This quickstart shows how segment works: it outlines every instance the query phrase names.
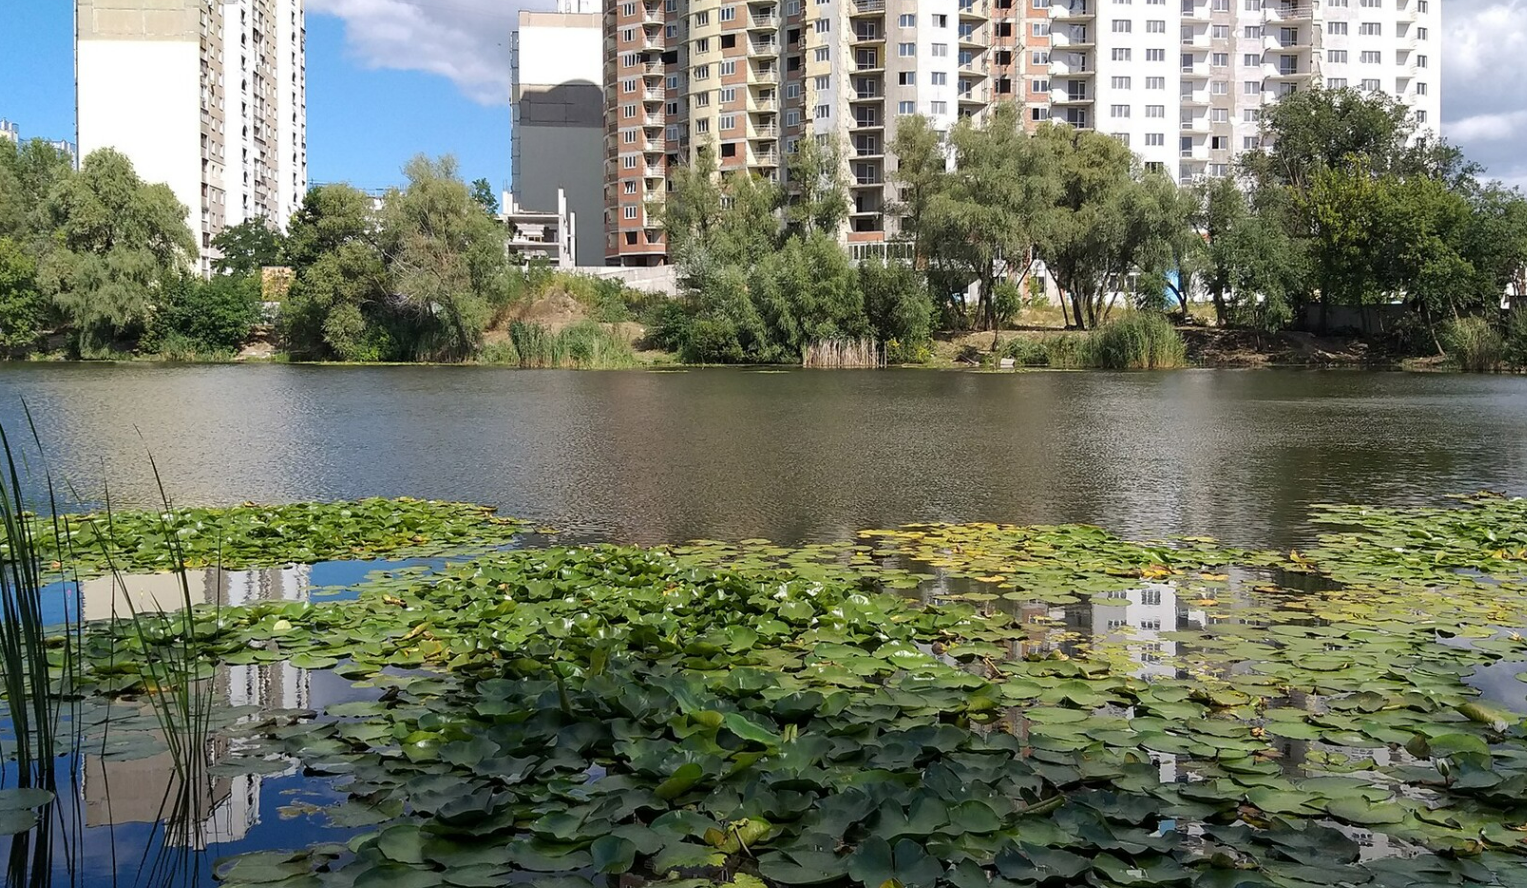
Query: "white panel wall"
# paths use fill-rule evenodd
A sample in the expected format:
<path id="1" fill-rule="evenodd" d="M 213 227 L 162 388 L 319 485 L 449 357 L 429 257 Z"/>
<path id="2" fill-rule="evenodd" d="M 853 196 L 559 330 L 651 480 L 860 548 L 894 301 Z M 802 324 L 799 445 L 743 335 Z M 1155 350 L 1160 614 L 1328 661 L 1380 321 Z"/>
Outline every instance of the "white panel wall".
<path id="1" fill-rule="evenodd" d="M 599 27 L 541 26 L 528 24 L 520 26 L 519 63 L 518 82 L 527 85 L 549 85 L 579 82 L 597 84 L 602 82 L 604 58 L 602 31 Z"/>
<path id="2" fill-rule="evenodd" d="M 193 232 L 201 231 L 200 66 L 198 43 L 189 41 L 139 41 L 83 40 L 78 45 L 78 115 L 81 158 L 98 149 L 112 147 L 128 156 L 145 182 L 167 182 L 188 210 L 187 220 Z"/>

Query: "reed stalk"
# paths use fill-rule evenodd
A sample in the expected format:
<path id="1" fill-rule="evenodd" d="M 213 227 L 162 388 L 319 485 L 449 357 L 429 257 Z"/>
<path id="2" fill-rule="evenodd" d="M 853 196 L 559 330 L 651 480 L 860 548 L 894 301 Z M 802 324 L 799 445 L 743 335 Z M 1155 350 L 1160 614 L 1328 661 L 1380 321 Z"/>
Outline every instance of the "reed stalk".
<path id="1" fill-rule="evenodd" d="M 873 369 L 885 366 L 884 354 L 879 345 L 873 338 L 866 337 L 857 339 L 835 339 L 815 341 L 807 345 L 803 355 L 803 367 L 816 369 Z"/>

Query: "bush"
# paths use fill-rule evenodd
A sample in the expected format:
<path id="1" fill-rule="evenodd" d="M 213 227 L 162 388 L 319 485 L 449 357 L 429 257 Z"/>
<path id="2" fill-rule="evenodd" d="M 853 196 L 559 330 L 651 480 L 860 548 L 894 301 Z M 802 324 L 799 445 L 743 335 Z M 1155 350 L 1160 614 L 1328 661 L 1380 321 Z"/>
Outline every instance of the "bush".
<path id="1" fill-rule="evenodd" d="M 858 285 L 863 295 L 864 309 L 875 336 L 886 345 L 886 360 L 890 363 L 915 363 L 927 360 L 934 308 L 925 277 L 908 264 L 900 262 L 866 262 L 858 267 Z"/>
<path id="2" fill-rule="evenodd" d="M 1471 316 L 1451 320 L 1444 326 L 1443 341 L 1453 363 L 1463 370 L 1469 372 L 1491 372 L 1499 369 L 1504 359 L 1505 345 L 1499 332 L 1484 318 Z"/>
<path id="3" fill-rule="evenodd" d="M 1163 315 L 1152 312 L 1138 312 L 1109 323 L 1090 333 L 1088 346 L 1093 365 L 1107 369 L 1170 369 L 1186 366 L 1186 345 L 1180 334 Z"/>
<path id="4" fill-rule="evenodd" d="M 1527 369 L 1527 309 L 1513 309 L 1503 343 L 1503 359 L 1510 366 L 1517 369 Z"/>
<path id="5" fill-rule="evenodd" d="M 1044 341 L 1019 337 L 1006 341 L 998 352 L 998 358 L 1013 359 L 1018 366 L 1038 367 L 1049 366 L 1050 362 L 1049 350 Z"/>
<path id="6" fill-rule="evenodd" d="M 651 306 L 644 315 L 643 320 L 647 330 L 647 343 L 654 348 L 676 353 L 682 351 L 690 335 L 690 329 L 693 322 L 693 315 L 681 301 L 665 299 L 660 303 Z"/>
<path id="7" fill-rule="evenodd" d="M 27 353 L 35 347 L 40 337 L 45 313 L 45 301 L 35 282 L 36 263 L 10 239 L 0 238 L 0 359 L 8 353 Z"/>
<path id="8" fill-rule="evenodd" d="M 1090 336 L 1070 334 L 1048 336 L 1043 342 L 1048 366 L 1055 369 L 1084 369 L 1096 366 L 1093 350 L 1093 340 Z"/>
<path id="9" fill-rule="evenodd" d="M 1023 307 L 1023 296 L 1017 284 L 1010 280 L 1003 280 L 996 284 L 993 294 L 994 309 L 998 326 L 1002 327 L 1011 325 L 1018 317 Z"/>
<path id="10" fill-rule="evenodd" d="M 156 311 L 140 346 L 141 350 L 180 359 L 213 356 L 225 356 L 237 352 L 247 340 L 260 312 L 259 280 L 257 276 L 219 275 L 205 281 L 187 276 L 170 289 Z"/>
<path id="11" fill-rule="evenodd" d="M 519 366 L 519 356 L 511 339 L 488 343 L 484 346 L 478 356 L 477 361 L 481 364 L 503 366 Z"/>

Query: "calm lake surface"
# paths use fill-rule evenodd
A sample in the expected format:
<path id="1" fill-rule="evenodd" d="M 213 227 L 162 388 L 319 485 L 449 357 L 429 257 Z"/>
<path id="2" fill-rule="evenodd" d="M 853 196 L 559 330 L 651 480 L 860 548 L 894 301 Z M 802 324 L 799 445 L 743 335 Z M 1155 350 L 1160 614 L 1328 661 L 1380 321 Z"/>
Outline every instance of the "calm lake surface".
<path id="1" fill-rule="evenodd" d="M 771 371 L 535 372 L 474 368 L 238 366 L 0 365 L 0 419 L 14 436 L 25 430 L 21 401 L 31 405 L 54 468 L 87 505 L 103 499 L 106 479 L 116 505 L 148 505 L 157 499 L 146 453 L 156 456 L 171 496 L 182 505 L 406 495 L 480 502 L 578 534 L 635 543 L 762 537 L 786 543 L 846 538 L 858 529 L 925 521 L 1091 522 L 1135 536 L 1203 532 L 1246 545 L 1292 545 L 1307 540 L 1306 508 L 1314 502 L 1413 503 L 1485 488 L 1527 494 L 1527 378 L 1337 371 L 1189 371 L 1163 374 Z"/>

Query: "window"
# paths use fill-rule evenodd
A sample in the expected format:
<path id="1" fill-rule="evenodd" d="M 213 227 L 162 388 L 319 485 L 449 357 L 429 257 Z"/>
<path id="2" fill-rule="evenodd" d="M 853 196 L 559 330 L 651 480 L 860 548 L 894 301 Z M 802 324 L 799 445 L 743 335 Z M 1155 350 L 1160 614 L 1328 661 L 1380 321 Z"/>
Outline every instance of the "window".
<path id="1" fill-rule="evenodd" d="M 1229 53 L 1216 52 L 1211 54 L 1211 67 L 1229 67 Z"/>
<path id="2" fill-rule="evenodd" d="M 1166 81 L 1164 77 L 1155 76 L 1157 77 L 1146 77 L 1145 86 L 1147 90 L 1165 90 L 1166 86 Z"/>
<path id="3" fill-rule="evenodd" d="M 1260 149 L 1260 138 L 1256 136 L 1245 136 L 1243 139 L 1243 150 L 1251 151 Z"/>
<path id="4" fill-rule="evenodd" d="M 1111 78 L 1111 85 L 1112 89 L 1127 90 L 1131 88 L 1131 78 L 1127 76 L 1116 76 Z"/>
<path id="5" fill-rule="evenodd" d="M 698 80 L 708 79 L 710 76 L 710 67 L 707 65 L 695 67 L 692 73 L 693 79 Z"/>
<path id="6" fill-rule="evenodd" d="M 721 8 L 719 15 L 719 20 L 722 22 L 730 22 L 735 20 L 736 14 L 736 8 L 732 6 Z"/>
<path id="7" fill-rule="evenodd" d="M 898 73 L 898 85 L 905 86 L 911 86 L 915 85 L 916 79 L 915 71 L 906 71 Z"/>
<path id="8" fill-rule="evenodd" d="M 724 131 L 736 128 L 736 115 L 732 114 L 724 114 L 719 117 L 719 129 Z"/>
<path id="9" fill-rule="evenodd" d="M 1421 54 L 1416 55 L 1416 64 L 1418 68 L 1428 68 L 1428 59 L 1427 55 Z"/>
<path id="10" fill-rule="evenodd" d="M 638 63 L 638 56 L 634 53 L 629 53 L 622 56 L 622 67 L 635 67 Z"/>
<path id="11" fill-rule="evenodd" d="M 1031 58 L 1032 64 L 1037 65 L 1046 65 L 1050 64 L 1050 54 L 1048 50 L 1032 51 Z"/>
<path id="12" fill-rule="evenodd" d="M 815 118 L 820 120 L 829 118 L 831 114 L 831 106 L 827 104 L 820 104 L 815 107 L 814 112 Z"/>
<path id="13" fill-rule="evenodd" d="M 1333 50 L 1326 51 L 1327 62 L 1343 64 L 1348 63 L 1348 52 L 1345 50 Z"/>
<path id="14" fill-rule="evenodd" d="M 790 127 L 798 126 L 801 122 L 799 109 L 791 109 L 785 112 L 785 124 Z"/>
<path id="15" fill-rule="evenodd" d="M 948 28 L 948 16 L 945 14 L 934 14 L 932 17 L 933 26 L 937 28 Z"/>
<path id="16" fill-rule="evenodd" d="M 1427 28 L 1423 27 L 1419 27 L 1415 30 L 1417 31 L 1416 36 L 1418 40 L 1427 40 L 1429 37 L 1429 32 Z"/>
<path id="17" fill-rule="evenodd" d="M 1360 55 L 1360 62 L 1366 64 L 1381 64 L 1381 53 L 1378 51 L 1363 51 Z"/>
<path id="18" fill-rule="evenodd" d="M 639 156 L 634 154 L 632 155 L 622 155 L 622 169 L 636 169 Z"/>
<path id="19" fill-rule="evenodd" d="M 1145 137 L 1145 145 L 1148 147 L 1160 147 L 1165 145 L 1165 134 L 1161 133 L 1147 133 Z"/>
<path id="20" fill-rule="evenodd" d="M 1045 107 L 1033 107 L 1031 110 L 1031 119 L 1036 122 L 1047 120 L 1050 118 L 1050 109 Z"/>
<path id="21" fill-rule="evenodd" d="M 1049 22 L 1039 22 L 1031 24 L 1031 36 L 1036 37 L 1041 37 L 1048 36 L 1051 32 L 1051 26 Z"/>
<path id="22" fill-rule="evenodd" d="M 801 94 L 801 85 L 797 82 L 789 82 L 785 88 L 785 95 L 787 99 L 797 99 Z"/>
<path id="23" fill-rule="evenodd" d="M 727 76 L 736 74 L 736 60 L 727 60 L 720 63 L 720 76 Z"/>
<path id="24" fill-rule="evenodd" d="M 706 108 L 710 106 L 710 94 L 706 92 L 704 93 L 698 93 L 694 96 L 693 101 L 694 106 L 698 108 Z"/>
<path id="25" fill-rule="evenodd" d="M 693 24 L 694 27 L 701 27 L 708 26 L 709 22 L 709 15 L 708 11 L 702 11 L 695 14 Z"/>
<path id="26" fill-rule="evenodd" d="M 622 141 L 626 144 L 633 144 L 637 142 L 638 131 L 633 129 L 622 132 Z"/>
<path id="27" fill-rule="evenodd" d="M 1260 81 L 1243 81 L 1243 94 L 1250 95 L 1254 95 L 1259 94 L 1262 90 L 1262 85 Z"/>
<path id="28" fill-rule="evenodd" d="M 1349 32 L 1347 22 L 1336 22 L 1334 21 L 1327 24 L 1327 34 L 1334 36 L 1347 36 Z"/>
<path id="29" fill-rule="evenodd" d="M 1046 79 L 1032 80 L 1030 86 L 1030 91 L 1034 93 L 1048 93 L 1050 90 L 1050 81 Z"/>
<path id="30" fill-rule="evenodd" d="M 1229 109 L 1218 108 L 1216 109 L 1211 109 L 1211 121 L 1214 123 L 1229 123 Z"/>
<path id="31" fill-rule="evenodd" d="M 1166 24 L 1165 20 L 1148 20 L 1146 23 L 1147 27 L 1146 29 L 1147 33 L 1166 33 Z"/>
<path id="32" fill-rule="evenodd" d="M 629 195 L 634 195 L 637 191 L 637 183 L 633 180 L 628 180 L 623 183 L 623 193 Z"/>
<path id="33" fill-rule="evenodd" d="M 1115 33 L 1132 33 L 1132 21 L 1125 19 L 1116 19 L 1112 21 L 1111 31 Z"/>
<path id="34" fill-rule="evenodd" d="M 1261 109 L 1245 109 L 1243 112 L 1243 121 L 1247 123 L 1256 123 L 1260 121 L 1261 113 Z"/>
<path id="35" fill-rule="evenodd" d="M 621 40 L 624 42 L 632 42 L 635 38 L 635 28 L 626 28 L 621 30 Z"/>
<path id="36" fill-rule="evenodd" d="M 904 28 L 913 28 L 916 24 L 916 15 L 909 13 L 900 15 L 898 21 L 898 26 Z"/>
<path id="37" fill-rule="evenodd" d="M 1261 55 L 1254 53 L 1243 54 L 1243 67 L 1258 67 L 1261 63 Z"/>
<path id="38" fill-rule="evenodd" d="M 1362 79 L 1360 86 L 1360 90 L 1367 92 L 1376 92 L 1380 91 L 1381 87 L 1380 81 L 1376 79 Z"/>
<path id="39" fill-rule="evenodd" d="M 1129 118 L 1131 110 L 1129 105 L 1112 105 L 1110 108 L 1110 116 L 1115 119 L 1124 118 Z"/>
<path id="40" fill-rule="evenodd" d="M 1132 52 L 1131 48 L 1114 48 L 1112 51 L 1112 61 L 1131 61 Z"/>
<path id="41" fill-rule="evenodd" d="M 1217 25 L 1212 25 L 1211 32 L 1212 39 L 1230 39 L 1230 29 L 1228 25 Z"/>
<path id="42" fill-rule="evenodd" d="M 1348 78 L 1328 78 L 1326 81 L 1326 87 L 1330 89 L 1345 89 L 1348 85 Z"/>
<path id="43" fill-rule="evenodd" d="M 1145 116 L 1148 118 L 1165 118 L 1166 114 L 1164 105 L 1147 105 L 1145 108 Z"/>
<path id="44" fill-rule="evenodd" d="M 1417 95 L 1428 95 L 1428 85 L 1424 82 L 1417 82 L 1415 85 L 1415 91 Z"/>
<path id="45" fill-rule="evenodd" d="M 634 104 L 625 104 L 622 109 L 622 116 L 626 118 L 631 118 L 636 116 L 636 110 L 637 106 Z"/>
<path id="46" fill-rule="evenodd" d="M 916 113 L 915 102 L 909 101 L 901 101 L 898 105 L 898 113 L 902 115 L 910 115 Z"/>
<path id="47" fill-rule="evenodd" d="M 680 82 L 680 77 L 676 74 L 667 75 L 666 82 L 666 87 L 670 90 L 675 90 L 679 88 Z"/>
<path id="48" fill-rule="evenodd" d="M 1382 36 L 1382 27 L 1380 22 L 1364 22 L 1360 24 L 1359 34 L 1363 36 Z"/>
<path id="49" fill-rule="evenodd" d="M 719 101 L 723 104 L 729 104 L 736 101 L 737 91 L 735 87 L 727 87 L 720 90 Z"/>
<path id="50" fill-rule="evenodd" d="M 930 45 L 931 55 L 934 57 L 948 57 L 949 51 L 948 44 L 942 43 L 934 43 Z"/>
<path id="51" fill-rule="evenodd" d="M 908 58 L 915 57 L 916 53 L 916 44 L 904 42 L 898 44 L 898 56 L 902 58 Z"/>
<path id="52" fill-rule="evenodd" d="M 1146 61 L 1151 62 L 1164 62 L 1166 59 L 1166 49 L 1146 49 Z"/>
<path id="53" fill-rule="evenodd" d="M 820 18 L 814 21 L 814 29 L 815 33 L 821 34 L 830 32 L 831 19 Z"/>
<path id="54" fill-rule="evenodd" d="M 1262 39 L 1262 27 L 1258 25 L 1249 25 L 1244 28 L 1242 36 L 1246 39 Z"/>
<path id="55" fill-rule="evenodd" d="M 814 57 L 816 62 L 829 62 L 831 56 L 830 47 L 819 47 L 814 50 Z"/>
<path id="56" fill-rule="evenodd" d="M 1424 110 L 1417 110 L 1415 113 L 1415 118 L 1417 123 L 1424 124 L 1427 122 L 1427 112 Z"/>
<path id="57" fill-rule="evenodd" d="M 1117 133 L 1113 136 L 1122 144 L 1126 146 L 1130 146 L 1130 135 L 1127 133 Z"/>
<path id="58" fill-rule="evenodd" d="M 814 89 L 819 92 L 829 91 L 830 87 L 830 75 L 819 75 L 814 78 Z"/>
<path id="59" fill-rule="evenodd" d="M 947 72 L 937 71 L 931 73 L 930 78 L 931 85 L 938 86 L 946 86 L 948 82 L 948 76 Z"/>
<path id="60" fill-rule="evenodd" d="M 627 204 L 623 206 L 623 218 L 627 220 L 636 220 L 638 217 L 638 206 L 634 204 Z"/>
<path id="61" fill-rule="evenodd" d="M 671 40 L 677 38 L 678 29 L 677 25 L 673 24 L 665 25 L 664 33 L 666 38 Z"/>
<path id="62" fill-rule="evenodd" d="M 946 115 L 948 112 L 948 103 L 944 101 L 932 101 L 930 104 L 930 114 L 935 116 Z"/>
<path id="63" fill-rule="evenodd" d="M 700 118 L 695 121 L 694 131 L 698 134 L 705 134 L 710 132 L 710 122 L 709 118 Z"/>
<path id="64" fill-rule="evenodd" d="M 1228 95 L 1228 82 L 1221 80 L 1216 80 L 1211 83 L 1211 95 Z"/>

